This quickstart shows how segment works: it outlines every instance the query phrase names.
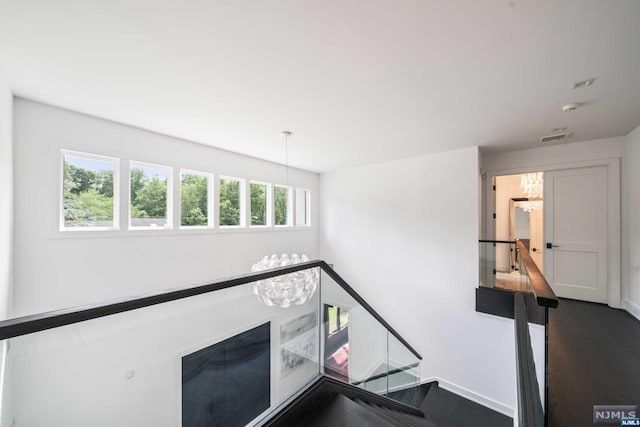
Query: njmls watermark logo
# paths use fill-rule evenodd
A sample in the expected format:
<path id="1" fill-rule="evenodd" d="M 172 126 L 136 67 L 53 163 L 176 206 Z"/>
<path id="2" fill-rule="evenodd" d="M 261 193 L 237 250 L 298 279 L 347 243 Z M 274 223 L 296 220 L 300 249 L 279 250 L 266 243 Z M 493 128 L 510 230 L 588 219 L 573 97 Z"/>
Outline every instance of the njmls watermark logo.
<path id="1" fill-rule="evenodd" d="M 639 414 L 637 405 L 593 405 L 593 424 L 610 424 L 614 423 L 625 426 L 638 426 L 639 424 L 634 424 Z"/>

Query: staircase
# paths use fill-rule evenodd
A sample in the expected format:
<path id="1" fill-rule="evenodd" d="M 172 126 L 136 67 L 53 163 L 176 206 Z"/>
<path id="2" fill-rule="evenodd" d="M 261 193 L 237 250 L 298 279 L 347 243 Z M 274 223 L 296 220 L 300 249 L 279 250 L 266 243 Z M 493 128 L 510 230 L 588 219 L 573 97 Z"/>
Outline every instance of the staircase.
<path id="1" fill-rule="evenodd" d="M 416 402 L 422 403 L 429 391 L 430 385 L 414 387 L 394 394 L 394 397 L 406 399 L 405 403 L 388 398 L 340 381 L 325 375 L 320 375 L 299 394 L 294 396 L 285 404 L 251 425 L 254 426 L 286 427 L 291 426 L 383 426 L 416 426 L 437 427 L 437 424 L 427 420 L 423 411 L 417 408 Z"/>
<path id="2" fill-rule="evenodd" d="M 352 400 L 341 394 L 337 394 L 322 410 L 320 413 L 316 414 L 310 422 L 304 424 L 310 427 L 335 426 L 397 426 L 436 427 L 437 425 L 424 418 L 417 416 L 408 414 L 379 405 L 357 399 Z"/>
<path id="3" fill-rule="evenodd" d="M 510 427 L 514 424 L 511 418 L 501 414 L 440 388 L 437 382 L 421 385 L 389 394 L 386 398 L 326 376 L 320 376 L 300 394 L 293 397 L 289 402 L 250 426 L 288 427 L 292 426 L 319 427 L 332 426 L 358 427 L 373 426 L 444 427 L 466 425 L 500 427 Z"/>

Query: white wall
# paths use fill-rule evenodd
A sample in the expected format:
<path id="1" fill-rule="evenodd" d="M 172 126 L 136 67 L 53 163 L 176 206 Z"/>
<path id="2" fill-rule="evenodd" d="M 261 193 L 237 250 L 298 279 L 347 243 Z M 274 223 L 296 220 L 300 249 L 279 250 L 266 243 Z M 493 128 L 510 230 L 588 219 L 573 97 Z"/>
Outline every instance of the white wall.
<path id="1" fill-rule="evenodd" d="M 15 207 L 17 213 L 15 223 L 15 314 L 27 314 L 205 281 L 221 277 L 248 272 L 252 264 L 267 253 L 302 252 L 314 259 L 317 255 L 317 174 L 295 170 L 290 172 L 290 184 L 311 189 L 312 228 L 289 231 L 282 230 L 206 231 L 121 231 L 108 233 L 58 232 L 60 201 L 60 149 L 64 148 L 121 158 L 121 171 L 130 159 L 164 165 L 275 183 L 285 183 L 286 177 L 283 166 L 91 117 L 17 98 L 15 105 Z M 120 189 L 121 209 L 126 213 L 128 192 L 126 176 L 122 176 Z"/>
<path id="2" fill-rule="evenodd" d="M 12 140 L 13 118 L 13 96 L 8 83 L 0 71 L 0 318 L 4 319 L 8 315 L 12 266 L 13 212 L 13 147 Z"/>
<path id="3" fill-rule="evenodd" d="M 623 273 L 622 306 L 640 320 L 640 166 L 640 126 L 626 137 L 623 164 L 623 208 L 622 212 L 623 258 Z"/>
<path id="4" fill-rule="evenodd" d="M 337 171 L 321 175 L 320 182 L 320 256 L 335 265 L 336 270 L 424 357 L 421 373 L 423 379 L 437 378 L 454 391 L 513 416 L 515 391 L 514 334 L 512 321 L 475 313 L 475 290 L 478 280 L 478 148 L 461 150 Z"/>
<path id="5" fill-rule="evenodd" d="M 11 307 L 13 272 L 13 182 L 13 145 L 12 141 L 13 119 L 13 96 L 4 74 L 0 70 L 0 319 L 6 319 L 11 312 Z M 9 405 L 7 389 L 10 381 L 5 374 L 6 348 L 6 342 L 2 341 L 0 348 L 0 424 L 5 425 L 5 416 Z"/>
<path id="6" fill-rule="evenodd" d="M 134 160 L 275 183 L 285 184 L 286 175 L 282 166 L 17 98 L 14 104 L 15 200 L 15 315 L 21 315 L 202 282 L 249 271 L 252 264 L 267 253 L 301 252 L 317 258 L 318 175 L 292 169 L 289 184 L 311 190 L 312 226 L 306 229 L 238 230 L 229 231 L 193 230 L 89 232 L 58 232 L 60 197 L 60 149 L 69 149 L 121 158 L 121 167 Z M 272 403 L 298 388 L 305 379 L 318 372 L 317 360 L 280 379 L 280 324 L 318 308 L 318 296 L 304 305 L 285 310 L 260 304 L 245 285 L 229 290 L 18 338 L 11 340 L 12 405 L 8 420 L 14 419 L 17 425 L 41 426 L 128 425 L 178 425 L 180 410 L 180 357 L 266 321 L 272 321 Z M 126 179 L 118 192 L 126 210 L 127 188 Z M 137 372 L 132 380 L 125 379 L 128 370 Z"/>
<path id="7" fill-rule="evenodd" d="M 485 153 L 481 158 L 482 162 L 480 166 L 483 172 L 492 171 L 515 171 L 516 174 L 525 167 L 534 171 L 536 167 L 546 165 L 553 165 L 576 162 L 622 157 L 624 150 L 624 137 L 617 137 L 581 142 L 548 146 L 543 146 L 539 148 L 515 151 L 490 155 Z"/>

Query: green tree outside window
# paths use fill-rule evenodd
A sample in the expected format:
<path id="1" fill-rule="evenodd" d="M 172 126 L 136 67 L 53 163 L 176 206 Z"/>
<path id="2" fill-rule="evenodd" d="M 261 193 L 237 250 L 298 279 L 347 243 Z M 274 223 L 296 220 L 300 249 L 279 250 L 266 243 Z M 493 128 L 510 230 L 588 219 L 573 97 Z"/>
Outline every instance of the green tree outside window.
<path id="1" fill-rule="evenodd" d="M 262 226 L 267 225 L 267 186 L 263 184 L 251 183 L 250 186 L 251 208 L 251 226 Z"/>
<path id="2" fill-rule="evenodd" d="M 288 210 L 289 192 L 288 188 L 284 187 L 275 187 L 274 193 L 275 205 L 275 225 L 288 225 Z"/>
<path id="3" fill-rule="evenodd" d="M 181 226 L 208 226 L 208 178 L 205 176 L 190 174 L 183 174 L 181 180 Z"/>
<path id="4" fill-rule="evenodd" d="M 240 213 L 240 198 L 241 194 L 239 181 L 234 180 L 220 179 L 220 226 L 239 226 L 241 222 Z"/>
<path id="5" fill-rule="evenodd" d="M 132 166 L 130 173 L 130 187 L 131 197 L 130 204 L 131 226 L 166 226 L 168 206 L 167 200 L 168 190 L 168 171 L 158 168 L 136 166 Z"/>
<path id="6" fill-rule="evenodd" d="M 113 177 L 115 166 L 113 161 L 98 160 L 77 156 L 65 155 L 64 166 L 63 189 L 64 227 L 112 227 L 114 218 L 114 184 Z"/>

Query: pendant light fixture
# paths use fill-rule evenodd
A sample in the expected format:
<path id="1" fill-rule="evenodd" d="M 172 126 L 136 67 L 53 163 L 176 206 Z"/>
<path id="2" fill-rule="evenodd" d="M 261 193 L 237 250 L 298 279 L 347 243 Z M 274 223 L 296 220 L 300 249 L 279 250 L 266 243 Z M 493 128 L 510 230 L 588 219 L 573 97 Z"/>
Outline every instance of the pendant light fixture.
<path id="1" fill-rule="evenodd" d="M 538 199 L 542 198 L 543 194 L 543 172 L 536 172 L 534 173 L 525 173 L 521 175 L 521 182 L 520 184 L 523 191 L 529 199 Z"/>
<path id="2" fill-rule="evenodd" d="M 535 172 L 533 173 L 526 173 L 521 175 L 521 188 L 529 200 L 520 202 L 520 207 L 526 212 L 541 210 L 543 205 L 542 196 L 543 198 L 543 172 Z"/>
<path id="3" fill-rule="evenodd" d="M 319 272 L 317 267 L 254 282 L 250 284 L 252 292 L 257 296 L 258 300 L 269 306 L 278 306 L 284 308 L 294 305 L 302 305 L 315 294 L 319 281 Z M 290 254 L 285 253 L 280 255 L 275 254 L 264 257 L 252 266 L 251 271 L 256 272 L 274 268 L 287 266 L 309 261 L 307 255 Z M 291 202 L 289 181 L 288 138 L 293 134 L 289 131 L 282 132 L 285 155 L 286 174 L 287 204 Z M 288 218 L 292 216 L 287 212 Z"/>

